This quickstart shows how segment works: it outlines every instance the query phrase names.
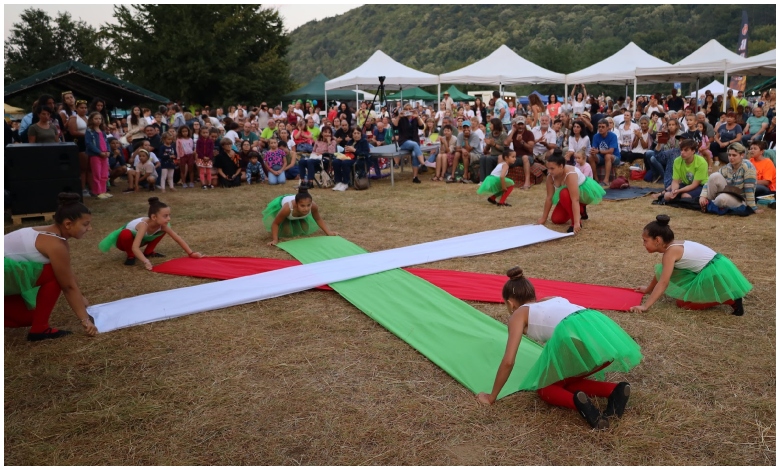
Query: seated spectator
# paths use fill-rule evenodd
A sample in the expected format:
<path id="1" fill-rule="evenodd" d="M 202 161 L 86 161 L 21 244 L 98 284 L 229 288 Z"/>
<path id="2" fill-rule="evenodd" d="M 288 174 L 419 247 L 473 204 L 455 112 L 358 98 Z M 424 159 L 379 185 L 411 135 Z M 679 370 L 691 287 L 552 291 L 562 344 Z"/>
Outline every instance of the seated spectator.
<path id="1" fill-rule="evenodd" d="M 381 120 L 376 122 L 376 127 L 373 131 L 371 137 L 370 135 L 368 139 L 369 143 L 375 147 L 386 145 L 392 143 L 392 130 L 385 127 L 385 123 Z"/>
<path id="2" fill-rule="evenodd" d="M 268 120 L 268 126 L 262 132 L 260 136 L 261 148 L 268 148 L 268 142 L 270 138 L 275 137 L 278 139 L 278 128 L 277 124 L 275 120 Z"/>
<path id="3" fill-rule="evenodd" d="M 617 137 L 615 134 L 609 131 L 609 121 L 602 119 L 598 123 L 598 131 L 593 137 L 589 161 L 594 175 L 598 176 L 597 167 L 601 165 L 605 166 L 605 179 L 599 183 L 603 186 L 607 186 L 610 178 L 612 166 L 616 166 L 620 164 L 621 155 Z"/>
<path id="4" fill-rule="evenodd" d="M 582 149 L 588 154 L 590 150 L 590 139 L 584 132 L 584 124 L 579 119 L 572 124 L 571 134 L 569 136 L 567 150 L 565 157 L 567 164 L 572 164 L 574 159 L 574 154 Z"/>
<path id="5" fill-rule="evenodd" d="M 314 176 L 318 165 L 327 168 L 327 163 L 330 162 L 337 150 L 336 140 L 333 136 L 332 129 L 326 126 L 322 130 L 320 136 L 314 144 L 311 152 L 308 158 L 301 157 L 298 163 L 299 173 L 301 180 L 301 186 L 309 188 L 314 188 Z"/>
<path id="6" fill-rule="evenodd" d="M 503 154 L 503 150 L 507 146 L 506 142 L 508 138 L 501 119 L 495 117 L 490 120 L 490 133 L 485 137 L 483 154 L 480 158 L 480 168 L 479 172 L 480 182 L 483 182 L 486 177 L 494 170 L 498 163 L 499 156 Z"/>
<path id="7" fill-rule="evenodd" d="M 298 179 L 299 175 L 298 163 L 298 154 L 296 151 L 296 146 L 294 140 L 286 129 L 279 132 L 279 136 L 278 147 L 285 153 L 285 163 L 282 169 L 284 171 L 286 180 L 291 180 Z"/>
<path id="8" fill-rule="evenodd" d="M 650 158 L 650 168 L 653 172 L 653 180 L 657 180 L 662 176 L 664 183 L 664 187 L 670 187 L 672 180 L 673 161 L 680 155 L 680 149 L 679 145 L 682 140 L 678 121 L 674 120 L 670 120 L 666 125 L 666 131 L 659 131 L 656 135 L 656 145 L 655 152 Z"/>
<path id="9" fill-rule="evenodd" d="M 547 159 L 557 147 L 557 134 L 550 126 L 550 117 L 543 113 L 539 118 L 540 122 L 539 126 L 532 129 L 535 144 L 533 149 L 534 159 L 545 165 Z"/>
<path id="10" fill-rule="evenodd" d="M 246 181 L 248 185 L 254 184 L 260 184 L 266 181 L 266 177 L 262 163 L 259 162 L 260 156 L 258 152 L 252 151 L 249 155 L 249 162 L 246 169 Z"/>
<path id="11" fill-rule="evenodd" d="M 724 192 L 728 185 L 740 191 L 746 205 L 755 211 L 757 208 L 755 200 L 756 168 L 748 161 L 744 160 L 745 148 L 741 143 L 736 142 L 729 145 L 728 150 L 728 157 L 729 163 L 716 172 L 710 175 L 707 183 L 702 190 L 699 200 L 702 210 L 706 210 L 709 201 L 713 201 L 719 208 L 735 208 L 742 205 L 742 199 L 738 196 Z"/>
<path id="12" fill-rule="evenodd" d="M 233 141 L 226 137 L 220 141 L 220 149 L 218 154 L 214 161 L 213 166 L 217 173 L 219 184 L 224 188 L 228 188 L 241 185 L 241 175 L 240 158 L 237 152 L 232 149 Z"/>
<path id="13" fill-rule="evenodd" d="M 297 122 L 296 129 L 292 133 L 292 137 L 295 142 L 295 150 L 299 153 L 311 153 L 313 146 L 313 137 L 311 132 L 307 129 L 305 121 L 300 120 Z"/>
<path id="14" fill-rule="evenodd" d="M 444 176 L 447 170 L 451 168 L 451 174 L 446 177 L 446 182 L 455 182 L 455 173 L 457 165 L 455 162 L 455 155 L 457 144 L 457 138 L 452 135 L 452 125 L 445 125 L 441 130 L 441 136 L 439 137 L 440 147 L 436 155 L 435 170 L 435 176 L 430 180 L 435 181 L 445 181 Z"/>
<path id="15" fill-rule="evenodd" d="M 516 156 L 515 166 L 523 165 L 524 174 L 524 182 L 522 189 L 527 190 L 532 186 L 530 181 L 531 171 L 531 166 L 534 162 L 533 156 L 533 152 L 535 145 L 535 136 L 533 132 L 527 128 L 524 116 L 518 116 L 513 121 L 513 128 L 504 143 L 506 148 L 511 144 Z"/>
<path id="16" fill-rule="evenodd" d="M 776 193 L 776 168 L 770 159 L 764 156 L 764 152 L 767 148 L 766 142 L 762 141 L 752 142 L 749 149 L 750 155 L 750 161 L 756 169 L 756 179 L 755 196 L 758 197 Z"/>
<path id="17" fill-rule="evenodd" d="M 472 183 L 470 173 L 470 168 L 472 164 L 478 163 L 483 155 L 479 151 L 480 141 L 478 135 L 472 132 L 470 120 L 463 120 L 463 130 L 462 134 L 458 135 L 456 145 L 456 151 L 459 152 L 464 166 L 464 172 L 462 182 L 467 183 Z M 458 166 L 458 161 L 454 161 L 454 166 Z"/>
<path id="18" fill-rule="evenodd" d="M 305 119 L 306 125 L 306 130 L 310 133 L 312 142 L 317 139 L 318 139 L 321 131 L 315 120 L 310 116 Z"/>
<path id="19" fill-rule="evenodd" d="M 622 122 L 616 127 L 621 154 L 623 156 L 623 160 L 630 162 L 634 160 L 626 154 L 630 154 L 635 146 L 634 143 L 638 135 L 641 135 L 640 129 L 639 125 L 631 121 L 631 114 L 629 111 L 625 111 L 622 115 Z M 642 156 L 633 158 L 644 158 L 644 152 L 641 152 Z"/>
<path id="20" fill-rule="evenodd" d="M 252 129 L 253 127 L 251 122 L 245 122 L 239 135 L 238 139 L 243 142 L 246 141 L 250 143 L 250 147 L 254 146 L 255 142 L 259 140 L 260 137 L 255 133 L 254 133 Z M 194 136 L 199 134 L 193 129 Z"/>
<path id="21" fill-rule="evenodd" d="M 767 143 L 769 149 L 776 149 L 776 116 L 773 116 L 770 124 L 768 128 L 765 132 L 763 141 Z"/>
<path id="22" fill-rule="evenodd" d="M 663 195 L 665 201 L 669 201 L 677 199 L 698 199 L 701 193 L 704 184 L 706 184 L 708 179 L 708 166 L 706 160 L 695 153 L 699 143 L 691 139 L 685 139 L 680 144 L 681 155 L 674 160 L 673 165 L 673 173 L 671 186 L 667 187 Z"/>
<path id="23" fill-rule="evenodd" d="M 743 132 L 742 143 L 747 146 L 756 141 L 762 140 L 764 133 L 769 126 L 769 121 L 763 114 L 763 110 L 761 107 L 755 106 L 753 110 L 753 116 L 749 117 Z"/>
<path id="24" fill-rule="evenodd" d="M 574 154 L 574 165 L 584 176 L 592 178 L 590 179 L 595 179 L 593 175 L 591 166 L 587 163 L 587 155 L 588 151 L 585 149 L 578 149 Z"/>
<path id="25" fill-rule="evenodd" d="M 736 115 L 734 112 L 726 113 L 726 122 L 716 129 L 715 140 L 711 143 L 710 148 L 713 158 L 717 158 L 724 163 L 728 162 L 729 160 L 721 155 L 721 153 L 727 151 L 731 143 L 736 143 L 741 142 L 743 132 L 741 127 L 736 122 Z"/>
<path id="26" fill-rule="evenodd" d="M 698 153 L 706 159 L 708 163 L 708 172 L 711 173 L 712 172 L 713 160 L 712 154 L 709 148 L 710 142 L 707 134 L 706 133 L 706 126 L 707 122 L 702 122 L 697 120 L 696 125 L 697 130 L 701 136 L 701 140 L 699 149 Z"/>

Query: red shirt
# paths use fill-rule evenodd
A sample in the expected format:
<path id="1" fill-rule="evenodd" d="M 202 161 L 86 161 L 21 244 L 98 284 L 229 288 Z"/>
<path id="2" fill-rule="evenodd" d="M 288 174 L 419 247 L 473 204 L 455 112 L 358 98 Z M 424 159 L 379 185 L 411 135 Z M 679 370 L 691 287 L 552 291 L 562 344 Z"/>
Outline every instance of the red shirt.
<path id="1" fill-rule="evenodd" d="M 518 159 L 524 155 L 533 156 L 533 145 L 530 146 L 532 150 L 527 150 L 524 146 L 519 143 L 522 139 L 526 144 L 530 142 L 534 142 L 534 133 L 527 129 L 521 135 L 516 132 L 513 136 L 513 147 L 516 153 Z"/>

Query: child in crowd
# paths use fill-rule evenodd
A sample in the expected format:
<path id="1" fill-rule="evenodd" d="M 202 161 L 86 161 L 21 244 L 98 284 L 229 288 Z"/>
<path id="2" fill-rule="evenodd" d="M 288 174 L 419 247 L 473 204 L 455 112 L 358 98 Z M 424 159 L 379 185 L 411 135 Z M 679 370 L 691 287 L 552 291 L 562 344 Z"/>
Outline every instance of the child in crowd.
<path id="1" fill-rule="evenodd" d="M 179 160 L 180 176 L 181 184 L 183 188 L 194 188 L 196 151 L 194 142 L 192 138 L 190 129 L 186 126 L 180 126 L 177 131 L 176 152 Z M 189 183 L 186 181 L 189 177 Z"/>
<path id="2" fill-rule="evenodd" d="M 490 194 L 487 201 L 500 207 L 512 207 L 505 201 L 514 188 L 514 181 L 506 177 L 509 167 L 516 162 L 516 153 L 512 150 L 508 148 L 504 148 L 495 169 L 486 177 L 477 190 L 477 194 Z M 500 200 L 496 202 L 496 196 L 501 196 Z"/>
<path id="3" fill-rule="evenodd" d="M 498 369 L 491 393 L 477 394 L 478 401 L 485 404 L 494 404 L 512 371 L 523 335 L 540 344 L 544 343 L 542 351 L 520 386 L 519 390 L 536 390 L 540 398 L 551 405 L 577 410 L 591 427 L 599 430 L 609 427 L 609 418 L 622 417 L 632 390 L 628 382 L 613 383 L 602 381 L 605 373 L 615 371 L 627 372 L 639 364 L 643 358 L 639 345 L 611 319 L 599 312 L 573 304 L 560 297 L 550 297 L 537 300 L 534 287 L 518 266 L 506 272 L 509 279 L 503 287 L 502 295 L 509 313 L 507 347 Z M 603 414 L 594 405 L 588 395 L 609 398 Z"/>
<path id="4" fill-rule="evenodd" d="M 664 201 L 670 201 L 678 199 L 684 199 L 695 200 L 699 198 L 704 185 L 708 180 L 708 167 L 706 159 L 694 153 L 699 143 L 692 139 L 685 139 L 680 144 L 681 156 L 676 158 L 673 162 L 673 177 L 671 185 L 665 189 L 664 196 Z"/>
<path id="5" fill-rule="evenodd" d="M 223 137 L 221 132 L 217 129 L 210 129 L 209 132 L 209 138 L 213 143 L 213 149 L 211 153 L 212 156 L 211 161 L 214 162 L 219 154 L 221 150 L 220 143 Z M 215 171 L 211 171 L 211 178 L 208 183 L 211 190 L 218 182 L 218 173 Z"/>
<path id="6" fill-rule="evenodd" d="M 119 177 L 127 174 L 128 168 L 121 144 L 120 140 L 113 137 L 108 137 L 109 149 L 109 155 L 108 160 L 110 173 L 109 176 L 109 182 L 111 186 L 115 186 L 115 179 Z"/>
<path id="7" fill-rule="evenodd" d="M 770 159 L 764 156 L 764 152 L 767 148 L 767 141 L 755 141 L 750 144 L 749 153 L 750 161 L 756 169 L 756 177 L 755 196 L 757 197 L 770 195 L 775 193 L 776 189 L 776 170 L 775 166 Z"/>
<path id="8" fill-rule="evenodd" d="M 175 149 L 172 145 L 172 139 L 168 133 L 162 135 L 162 145 L 159 150 L 160 153 L 159 158 L 161 165 L 161 189 L 164 194 L 166 191 L 166 181 L 173 192 L 175 190 L 173 180 L 177 161 Z"/>
<path id="9" fill-rule="evenodd" d="M 264 158 L 265 164 L 268 169 L 268 181 L 269 185 L 284 184 L 286 181 L 285 173 L 283 169 L 285 165 L 286 154 L 284 150 L 279 148 L 278 140 L 272 137 L 269 141 L 269 150 L 265 152 Z"/>
<path id="10" fill-rule="evenodd" d="M 705 123 L 701 122 L 697 122 L 696 127 L 701 136 L 700 146 L 698 150 L 698 154 L 702 156 L 706 160 L 708 164 L 708 173 L 712 173 L 713 169 L 713 157 L 711 152 L 709 149 L 710 142 L 707 135 Z"/>
<path id="11" fill-rule="evenodd" d="M 435 174 L 431 181 L 443 181 L 448 168 L 453 167 L 451 176 L 449 179 L 454 181 L 455 168 L 454 162 L 455 152 L 457 141 L 456 137 L 452 133 L 452 126 L 448 124 L 443 126 L 442 130 L 442 134 L 439 139 L 440 143 L 440 147 L 436 159 Z"/>
<path id="12" fill-rule="evenodd" d="M 106 199 L 113 196 L 107 192 L 107 182 L 109 174 L 109 166 L 108 161 L 109 153 L 109 149 L 106 137 L 102 129 L 103 119 L 100 112 L 94 111 L 89 116 L 87 120 L 87 129 L 85 133 L 85 143 L 86 153 L 89 158 L 89 163 L 91 171 L 91 191 L 98 199 Z"/>
<path id="13" fill-rule="evenodd" d="M 190 258 L 202 258 L 201 254 L 193 251 L 181 237 L 172 230 L 170 226 L 171 212 L 170 208 L 156 197 L 152 197 L 148 199 L 149 204 L 148 217 L 138 218 L 111 233 L 99 243 L 99 249 L 104 253 L 109 251 L 114 246 L 127 254 L 127 258 L 124 264 L 128 266 L 134 265 L 137 258 L 141 260 L 147 270 L 152 270 L 152 263 L 146 258 L 153 257 L 165 257 L 160 253 L 154 251 L 156 247 L 165 234 L 169 234 L 172 239 L 177 242 Z M 142 252 L 140 247 L 145 245 L 147 246 Z"/>
<path id="14" fill-rule="evenodd" d="M 654 221 L 646 225 L 642 234 L 643 244 L 648 253 L 663 253 L 662 264 L 655 265 L 655 276 L 649 285 L 638 287 L 635 291 L 650 295 L 642 305 L 630 308 L 631 312 L 644 313 L 665 294 L 676 299 L 679 307 L 691 309 L 702 309 L 724 303 L 732 306 L 732 314 L 741 317 L 744 313 L 742 299 L 753 287 L 735 265 L 726 257 L 701 244 L 686 240 L 675 240 L 673 231 L 669 226 L 670 217 L 666 215 L 658 215 Z"/>
<path id="15" fill-rule="evenodd" d="M 197 145 L 195 154 L 196 158 L 196 163 L 199 173 L 199 178 L 203 189 L 213 189 L 212 176 L 212 172 L 214 153 L 214 143 L 211 139 L 211 136 L 206 129 L 201 129 L 201 136 Z"/>
<path id="16" fill-rule="evenodd" d="M 150 160 L 149 152 L 145 148 L 140 148 L 136 150 L 139 161 L 135 163 L 135 168 L 128 171 L 128 190 L 125 192 L 140 191 L 140 181 L 146 181 L 149 185 L 149 190 L 154 192 L 155 183 L 157 174 L 154 165 Z"/>
<path id="17" fill-rule="evenodd" d="M 574 153 L 575 167 L 581 171 L 586 177 L 593 179 L 593 175 L 591 166 L 587 163 L 586 151 L 585 149 L 581 149 Z"/>
<path id="18" fill-rule="evenodd" d="M 257 184 L 262 183 L 266 181 L 266 177 L 262 164 L 259 160 L 260 157 L 258 152 L 252 151 L 249 155 L 249 162 L 246 168 L 246 178 L 247 184 L 251 185 L 253 181 Z"/>
<path id="19" fill-rule="evenodd" d="M 267 244 L 272 246 L 278 243 L 280 234 L 286 237 L 291 237 L 303 235 L 309 235 L 317 231 L 319 226 L 328 236 L 335 236 L 339 233 L 330 231 L 320 214 L 317 204 L 313 202 L 312 198 L 306 187 L 300 187 L 296 195 L 283 195 L 272 200 L 263 212 L 263 223 L 266 230 L 272 233 L 272 241 Z"/>

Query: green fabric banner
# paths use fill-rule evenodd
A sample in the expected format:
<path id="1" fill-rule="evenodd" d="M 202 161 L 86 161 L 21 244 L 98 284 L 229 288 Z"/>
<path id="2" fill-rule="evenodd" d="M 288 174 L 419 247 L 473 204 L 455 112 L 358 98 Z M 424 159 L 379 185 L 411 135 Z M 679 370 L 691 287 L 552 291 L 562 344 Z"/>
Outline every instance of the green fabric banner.
<path id="1" fill-rule="evenodd" d="M 492 389 L 497 369 L 504 354 L 508 333 L 506 325 L 486 315 L 428 282 L 401 269 L 396 269 L 329 285 L 356 307 L 418 351 L 474 393 L 484 391 L 489 393 Z M 362 248 L 340 237 L 324 236 L 298 239 L 277 245 L 304 264 L 366 253 Z M 520 346 L 513 371 L 498 398 L 517 392 L 521 381 L 530 370 L 540 355 L 542 347 L 525 337 Z"/>

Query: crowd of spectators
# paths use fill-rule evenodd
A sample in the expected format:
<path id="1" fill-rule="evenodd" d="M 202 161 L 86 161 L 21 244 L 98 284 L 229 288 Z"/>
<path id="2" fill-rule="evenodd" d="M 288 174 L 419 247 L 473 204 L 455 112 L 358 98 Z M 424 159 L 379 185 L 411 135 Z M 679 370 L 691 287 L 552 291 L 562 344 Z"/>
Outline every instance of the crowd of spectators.
<path id="1" fill-rule="evenodd" d="M 313 187 L 317 171 L 328 170 L 337 182 L 335 189 L 345 191 L 358 178 L 380 178 L 387 161 L 371 157 L 371 148 L 394 143 L 411 154 L 412 182 L 421 183 L 420 174 L 433 169 L 432 181 L 478 183 L 491 173 L 506 147 L 517 155 L 513 166 L 523 168 L 522 188 L 531 187 L 532 165 L 543 163 L 558 148 L 570 164 L 587 164 L 595 180 L 607 187 L 618 165 L 638 164 L 644 167 L 646 181 L 661 181 L 671 192 L 676 160 L 681 157 L 681 142 L 692 140 L 695 153 L 706 160 L 707 174 L 717 172 L 733 184 L 733 144 L 741 144 L 742 154 L 756 144 L 763 149 L 775 149 L 775 90 L 767 91 L 758 100 L 748 101 L 742 93 L 726 95 L 726 111 L 722 111 L 724 97 L 706 92 L 697 99 L 680 97 L 674 88 L 669 95 L 655 94 L 635 98 L 588 95 L 585 85 L 577 85 L 569 97 L 549 96 L 547 105 L 533 93 L 527 105 L 509 105 L 497 90 L 488 101 L 456 102 L 446 93 L 437 105 L 389 103 L 389 108 L 370 109 L 364 101 L 355 110 L 347 103 L 329 103 L 324 110 L 317 101 L 270 107 L 263 101 L 257 107 L 240 104 L 227 107 L 188 109 L 174 102 L 154 109 L 133 106 L 126 117 L 111 116 L 103 99 L 82 100 L 68 90 L 57 97 L 43 94 L 13 132 L 13 141 L 34 143 L 75 142 L 79 150 L 84 195 L 107 199 L 118 178 L 128 176 L 127 192 L 195 187 L 196 180 L 203 189 L 261 183 L 284 184 L 289 180 Z M 768 175 L 772 159 L 741 159 L 744 172 L 756 172 L 754 160 L 760 163 L 762 175 Z M 759 186 L 774 189 L 774 169 L 770 177 L 761 178 Z"/>

